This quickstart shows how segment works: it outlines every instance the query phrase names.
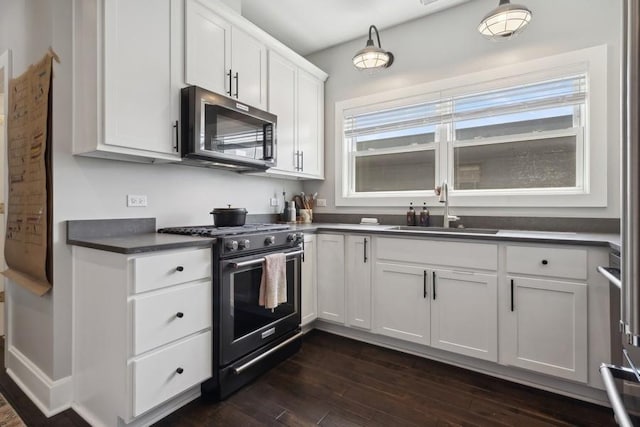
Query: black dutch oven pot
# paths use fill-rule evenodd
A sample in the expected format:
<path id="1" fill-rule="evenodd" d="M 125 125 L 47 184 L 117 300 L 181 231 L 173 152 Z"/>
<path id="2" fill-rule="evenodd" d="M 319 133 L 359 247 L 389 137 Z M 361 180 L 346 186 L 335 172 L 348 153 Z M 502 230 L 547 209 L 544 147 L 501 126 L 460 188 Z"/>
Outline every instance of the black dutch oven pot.
<path id="1" fill-rule="evenodd" d="M 214 225 L 218 227 L 239 226 L 243 226 L 245 223 L 247 212 L 246 208 L 231 208 L 231 205 L 228 205 L 228 208 L 217 208 L 210 212 L 213 216 L 214 221 Z"/>

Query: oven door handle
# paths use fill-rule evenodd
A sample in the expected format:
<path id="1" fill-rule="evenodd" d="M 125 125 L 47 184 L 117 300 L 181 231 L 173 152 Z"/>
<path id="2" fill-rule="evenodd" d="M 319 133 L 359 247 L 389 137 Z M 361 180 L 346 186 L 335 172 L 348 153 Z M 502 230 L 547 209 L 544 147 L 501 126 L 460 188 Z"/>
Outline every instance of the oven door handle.
<path id="1" fill-rule="evenodd" d="M 284 341 L 276 346 L 265 352 L 248 362 L 238 367 L 232 369 L 233 373 L 237 375 L 241 373 L 252 366 L 290 343 L 303 336 L 305 333 L 301 332 Z"/>
<path id="2" fill-rule="evenodd" d="M 257 259 L 239 262 L 234 262 L 229 264 L 230 268 L 236 269 L 248 266 L 256 265 L 261 264 L 265 262 L 265 258 L 263 257 L 261 258 L 257 258 Z M 300 255 L 304 253 L 304 250 L 299 250 L 297 251 L 285 253 L 286 257 Z"/>

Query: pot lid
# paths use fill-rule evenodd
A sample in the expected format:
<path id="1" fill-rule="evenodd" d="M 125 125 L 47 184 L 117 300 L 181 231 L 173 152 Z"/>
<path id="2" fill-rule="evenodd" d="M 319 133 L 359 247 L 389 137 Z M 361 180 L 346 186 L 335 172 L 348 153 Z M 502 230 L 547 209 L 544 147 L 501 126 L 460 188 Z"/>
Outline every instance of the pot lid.
<path id="1" fill-rule="evenodd" d="M 231 207 L 230 203 L 227 208 L 215 208 L 212 212 L 211 210 L 210 214 L 219 213 L 247 213 L 247 210 L 244 208 L 231 208 Z"/>

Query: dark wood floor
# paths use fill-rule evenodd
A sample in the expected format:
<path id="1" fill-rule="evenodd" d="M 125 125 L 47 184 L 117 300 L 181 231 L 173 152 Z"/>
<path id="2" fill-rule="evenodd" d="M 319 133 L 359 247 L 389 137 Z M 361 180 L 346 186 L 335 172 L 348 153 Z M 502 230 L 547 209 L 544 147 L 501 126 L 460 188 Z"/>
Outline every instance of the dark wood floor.
<path id="1" fill-rule="evenodd" d="M 336 426 L 438 426 L 457 425 L 518 426 L 527 427 L 556 425 L 615 426 L 610 409 L 590 404 L 417 357 L 369 345 L 314 330 L 306 336 L 300 352 L 223 402 L 214 404 L 200 398 L 161 421 L 156 426 L 251 426 L 274 425 L 302 426 L 307 425 Z"/>
<path id="2" fill-rule="evenodd" d="M 306 336 L 300 352 L 225 401 L 218 403 L 198 399 L 161 421 L 156 426 L 252 426 L 275 425 L 302 426 L 308 425 L 337 426 L 417 426 L 477 425 L 530 427 L 550 425 L 615 426 L 609 409 L 508 382 L 458 368 L 313 330 Z M 70 409 L 48 420 L 9 377 L 3 369 L 0 375 L 0 391 L 13 406 L 28 426 L 83 427 L 89 425 Z M 4 367 L 3 352 L 0 350 L 0 359 Z"/>

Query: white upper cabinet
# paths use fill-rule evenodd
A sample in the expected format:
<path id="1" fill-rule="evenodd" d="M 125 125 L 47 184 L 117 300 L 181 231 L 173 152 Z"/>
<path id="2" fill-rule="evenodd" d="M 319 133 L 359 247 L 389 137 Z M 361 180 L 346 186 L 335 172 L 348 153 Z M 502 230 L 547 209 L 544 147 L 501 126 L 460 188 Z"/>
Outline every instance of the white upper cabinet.
<path id="1" fill-rule="evenodd" d="M 269 51 L 268 81 L 269 93 L 269 111 L 277 116 L 277 165 L 267 172 L 276 175 L 304 179 L 324 179 L 324 77 L 313 75 L 296 65 L 288 59 L 274 51 Z"/>
<path id="2" fill-rule="evenodd" d="M 183 3 L 178 0 L 105 0 L 96 2 L 76 1 L 74 7 L 74 124 L 73 153 L 93 156 L 143 161 L 179 159 L 178 150 L 179 91 L 182 86 L 183 40 Z"/>
<path id="3" fill-rule="evenodd" d="M 271 50 L 269 56 L 268 78 L 269 96 L 269 111 L 277 116 L 277 165 L 274 169 L 287 172 L 295 172 L 296 168 L 297 134 L 296 136 L 297 120 L 296 112 L 297 96 L 296 80 L 297 76 L 297 67 L 291 62 Z"/>
<path id="4" fill-rule="evenodd" d="M 232 96 L 237 99 L 250 105 L 265 110 L 267 109 L 267 50 L 265 45 L 253 37 L 238 28 L 232 28 L 232 59 L 231 66 L 233 87 L 232 88 Z"/>
<path id="5" fill-rule="evenodd" d="M 195 85 L 217 93 L 228 94 L 230 89 L 228 75 L 231 62 L 231 25 L 198 1 L 188 0 L 185 4 L 185 23 L 186 27 L 185 36 L 185 79 L 188 84 Z"/>
<path id="6" fill-rule="evenodd" d="M 324 83 L 328 75 L 238 14 L 219 0 L 74 0 L 73 52 L 74 86 L 73 154 L 141 162 L 180 162 L 180 92 L 183 87 L 193 85 L 236 99 L 242 103 L 264 110 L 275 112 L 278 117 L 276 142 L 278 168 L 274 171 L 277 175 L 299 179 L 324 179 L 324 129 Z M 269 70 L 268 55 L 272 56 Z"/>
<path id="7" fill-rule="evenodd" d="M 241 29 L 233 25 L 214 11 L 216 6 L 211 2 L 196 0 L 186 0 L 186 14 L 185 75 L 187 84 L 199 86 L 216 93 L 225 94 L 240 101 L 261 109 L 267 109 L 267 50 L 265 44 Z"/>
<path id="8" fill-rule="evenodd" d="M 299 172 L 305 175 L 309 175 L 319 178 L 324 178 L 324 131 L 323 127 L 324 105 L 324 82 L 301 70 L 298 72 L 298 122 L 297 133 L 298 147 L 300 159 L 299 164 Z"/>

